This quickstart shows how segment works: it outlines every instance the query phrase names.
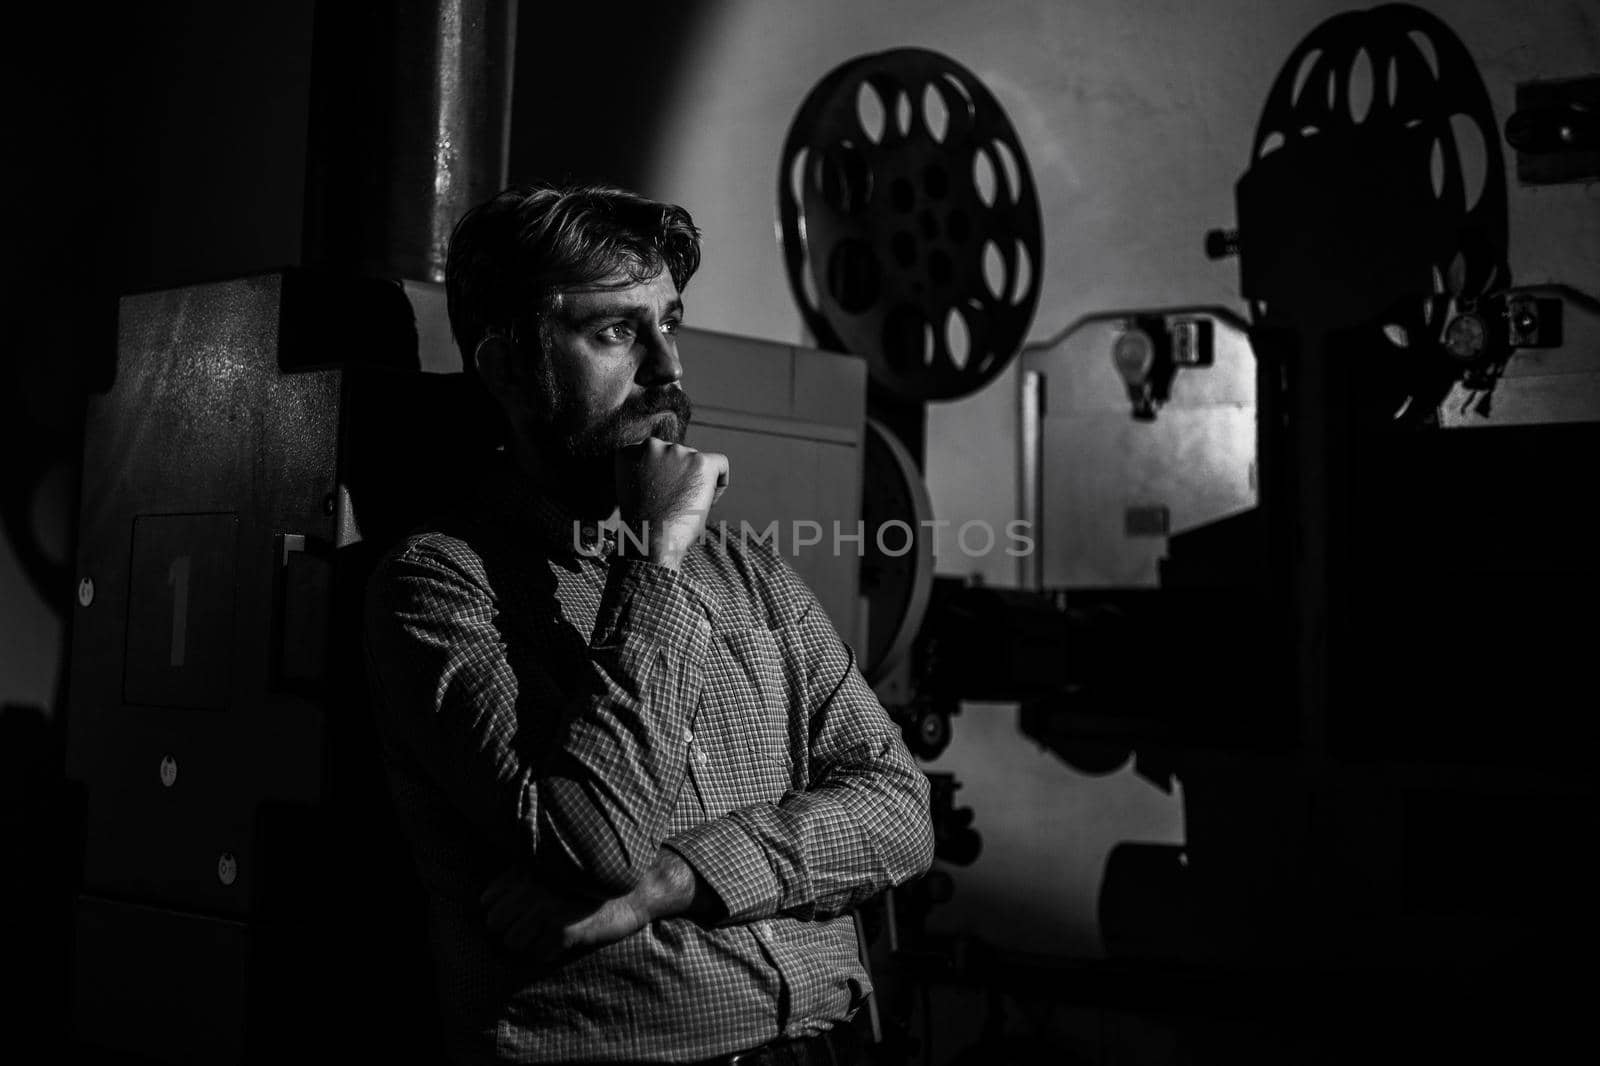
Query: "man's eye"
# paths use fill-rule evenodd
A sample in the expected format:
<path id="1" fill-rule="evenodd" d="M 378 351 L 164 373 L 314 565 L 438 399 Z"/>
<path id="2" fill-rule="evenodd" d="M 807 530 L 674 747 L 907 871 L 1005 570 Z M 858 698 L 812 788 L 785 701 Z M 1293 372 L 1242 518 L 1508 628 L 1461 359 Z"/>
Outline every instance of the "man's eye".
<path id="1" fill-rule="evenodd" d="M 603 328 L 599 334 L 602 339 L 610 341 L 623 341 L 630 340 L 633 336 L 632 327 L 626 323 L 615 323 Z"/>
<path id="2" fill-rule="evenodd" d="M 681 321 L 676 319 L 670 319 L 663 322 L 661 326 L 661 331 L 666 334 L 676 334 L 679 330 L 681 326 Z"/>

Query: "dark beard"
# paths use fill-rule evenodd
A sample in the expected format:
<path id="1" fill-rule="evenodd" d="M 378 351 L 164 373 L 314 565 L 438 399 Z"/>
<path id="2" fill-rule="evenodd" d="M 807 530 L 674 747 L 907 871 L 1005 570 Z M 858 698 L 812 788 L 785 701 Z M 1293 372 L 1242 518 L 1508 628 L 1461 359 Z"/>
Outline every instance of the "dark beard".
<path id="1" fill-rule="evenodd" d="M 637 424 L 656 414 L 669 412 L 676 416 L 671 426 L 655 427 L 653 435 L 672 443 L 683 443 L 692 415 L 692 406 L 687 395 L 680 387 L 671 386 L 648 390 L 630 397 L 615 411 L 598 423 L 587 426 L 572 426 L 574 411 L 563 418 L 559 412 L 546 437 L 554 452 L 572 459 L 593 459 L 608 458 L 623 447 L 637 443 Z"/>

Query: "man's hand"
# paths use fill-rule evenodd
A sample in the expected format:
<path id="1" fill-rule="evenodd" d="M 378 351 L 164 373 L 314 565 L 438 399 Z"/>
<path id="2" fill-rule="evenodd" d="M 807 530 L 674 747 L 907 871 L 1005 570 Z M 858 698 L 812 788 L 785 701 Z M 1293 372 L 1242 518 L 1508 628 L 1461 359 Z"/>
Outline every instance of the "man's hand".
<path id="1" fill-rule="evenodd" d="M 595 949 L 628 937 L 654 920 L 679 915 L 712 919 L 726 916 L 721 903 L 677 854 L 663 848 L 649 871 L 628 895 L 600 902 L 555 891 L 537 880 L 525 867 L 515 867 L 496 878 L 481 896 L 489 929 L 500 936 L 508 948 L 548 961 L 569 953 Z"/>
<path id="2" fill-rule="evenodd" d="M 495 879 L 479 900 L 486 908 L 486 924 L 511 950 L 527 954 L 540 961 L 550 961 L 567 954 L 601 947 L 622 939 L 644 927 L 651 919 L 638 888 L 625 896 L 601 902 L 560 893 L 545 886 L 525 869 L 515 868 Z"/>
<path id="3" fill-rule="evenodd" d="M 619 531 L 620 537 L 644 538 L 648 561 L 675 569 L 702 532 L 711 506 L 728 484 L 729 464 L 725 454 L 701 451 L 649 437 L 644 442 L 618 450 L 614 463 L 617 497 L 625 530 Z"/>

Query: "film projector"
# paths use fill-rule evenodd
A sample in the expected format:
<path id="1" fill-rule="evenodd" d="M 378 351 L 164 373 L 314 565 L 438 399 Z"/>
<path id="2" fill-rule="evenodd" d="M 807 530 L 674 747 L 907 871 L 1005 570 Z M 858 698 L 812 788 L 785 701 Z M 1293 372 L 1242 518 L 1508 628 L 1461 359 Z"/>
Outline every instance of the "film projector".
<path id="1" fill-rule="evenodd" d="M 991 384 L 1022 352 L 1040 297 L 1044 252 L 1039 195 L 1022 142 L 995 97 L 971 71 L 935 52 L 907 47 L 848 60 L 821 79 L 799 107 L 782 148 L 777 187 L 779 230 L 790 289 L 807 329 L 821 347 L 859 354 L 869 367 L 861 513 L 866 533 L 860 588 L 865 613 L 862 669 L 919 757 L 936 758 L 951 739 L 951 719 L 963 701 L 1019 703 L 1023 731 L 1082 768 L 1107 769 L 1126 761 L 1126 738 L 1168 698 L 1147 668 L 1152 647 L 1198 657 L 1189 617 L 1176 618 L 1146 590 L 1065 590 L 1036 576 L 1025 588 L 991 587 L 933 573 L 934 516 L 922 478 L 926 404 L 964 398 Z M 953 808 L 954 776 L 932 773 L 938 857 L 956 865 L 973 861 L 981 847 L 970 810 Z M 1241 327 L 1214 341 L 1210 308 L 1192 317 L 1194 365 L 1221 351 L 1248 377 L 1254 373 Z M 1205 518 L 1244 505 L 1231 499 L 1206 505 Z M 1038 536 L 1039 499 L 1024 519 Z M 1167 397 L 1140 381 L 1150 403 Z M 1140 456 L 1169 442 L 1155 434 Z M 1176 471 L 1173 478 L 1196 481 L 1193 471 Z M 1170 414 L 1163 426 L 1185 424 Z M 1253 447 L 1252 421 L 1243 428 Z"/>
<path id="2" fill-rule="evenodd" d="M 1294 619 L 1281 660 L 1295 664 L 1294 700 L 1310 730 L 1345 755 L 1380 747 L 1404 758 L 1543 761 L 1550 732 L 1570 731 L 1557 671 L 1496 675 L 1462 669 L 1452 619 L 1526 618 L 1497 644 L 1508 661 L 1578 662 L 1582 654 L 1559 617 L 1558 590 L 1594 586 L 1583 550 L 1552 553 L 1547 532 L 1571 522 L 1572 484 L 1585 479 L 1578 456 L 1590 453 L 1597 412 L 1537 406 L 1526 399 L 1538 379 L 1506 372 L 1520 352 L 1562 345 L 1560 286 L 1515 287 L 1510 276 L 1507 192 L 1499 125 L 1472 55 L 1443 21 L 1415 6 L 1393 4 L 1333 16 L 1295 48 L 1270 89 L 1253 141 L 1250 166 L 1236 186 L 1238 231 L 1208 235 L 1212 255 L 1236 254 L 1258 365 L 1260 488 L 1268 565 L 1278 586 L 1272 616 Z M 1511 705 L 1544 724 L 1506 736 L 1501 717 Z M 1510 392 L 1503 416 L 1495 397 Z"/>
<path id="3" fill-rule="evenodd" d="M 925 629 L 931 606 L 943 617 L 948 601 L 1006 594 L 948 588 L 934 576 L 934 517 L 921 475 L 926 403 L 966 397 L 993 381 L 1020 351 L 1038 302 L 1044 260 L 1039 199 L 1022 144 L 999 103 L 976 75 L 941 54 L 913 47 L 860 56 L 838 66 L 818 82 L 797 110 L 781 152 L 778 187 L 779 230 L 789 285 L 808 331 L 820 347 L 861 355 L 868 367 L 868 430 L 863 463 L 862 517 L 866 536 L 860 588 L 865 615 L 862 667 L 918 755 L 930 759 L 945 747 L 958 701 L 979 694 L 937 681 Z M 980 847 L 968 810 L 953 809 L 954 778 L 933 773 L 936 838 L 941 859 L 970 863 Z M 991 660 L 986 675 L 1025 682 L 1025 675 Z"/>

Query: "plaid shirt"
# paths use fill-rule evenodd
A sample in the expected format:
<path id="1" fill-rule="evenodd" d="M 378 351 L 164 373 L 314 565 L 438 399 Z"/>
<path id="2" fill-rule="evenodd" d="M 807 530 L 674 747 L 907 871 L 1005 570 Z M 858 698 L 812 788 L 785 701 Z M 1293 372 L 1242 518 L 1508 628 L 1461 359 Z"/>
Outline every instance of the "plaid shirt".
<path id="1" fill-rule="evenodd" d="M 925 871 L 932 858 L 926 782 L 821 607 L 787 565 L 765 546 L 707 539 L 675 571 L 640 560 L 613 558 L 603 540 L 577 550 L 572 519 L 534 492 L 503 455 L 484 479 L 471 511 L 404 539 L 381 563 L 367 588 L 367 658 L 395 800 L 430 900 L 430 924 L 448 1043 L 461 1061 L 694 1060 L 817 1031 L 850 1017 L 870 991 L 848 908 Z M 600 897 L 625 893 L 664 845 L 681 855 L 727 907 L 726 921 L 658 920 L 628 938 L 562 964 L 536 965 L 507 952 L 486 929 L 478 898 L 490 879 L 514 863 L 531 860 Z"/>

